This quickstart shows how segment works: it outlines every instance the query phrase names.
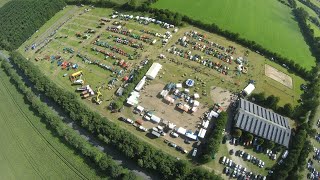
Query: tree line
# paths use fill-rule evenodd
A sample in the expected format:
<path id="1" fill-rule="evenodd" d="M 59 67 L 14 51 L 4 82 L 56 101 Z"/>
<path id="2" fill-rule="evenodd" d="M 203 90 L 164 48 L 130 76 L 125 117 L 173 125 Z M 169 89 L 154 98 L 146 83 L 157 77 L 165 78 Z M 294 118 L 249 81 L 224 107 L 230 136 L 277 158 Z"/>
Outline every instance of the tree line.
<path id="1" fill-rule="evenodd" d="M 201 145 L 201 149 L 202 149 L 200 156 L 200 161 L 203 163 L 207 163 L 214 159 L 216 154 L 219 150 L 222 141 L 223 135 L 223 130 L 225 129 L 228 118 L 228 114 L 225 112 L 221 112 L 218 118 L 215 119 L 213 123 L 214 124 L 212 132 L 208 135 L 207 136 L 207 141 Z"/>
<path id="2" fill-rule="evenodd" d="M 34 33 L 46 22 L 65 6 L 67 4 L 62 0 L 16 0 L 14 1 L 10 1 L 0 8 L 0 24 L 1 28 L 0 35 L 0 49 L 12 50 L 16 49 L 24 42 Z"/>
<path id="3" fill-rule="evenodd" d="M 7 61 L 1 61 L 1 67 L 10 78 L 10 82 L 15 85 L 15 86 L 20 93 L 24 95 L 25 99 L 28 103 L 30 105 L 31 109 L 37 116 L 41 117 L 50 128 L 51 131 L 53 132 L 63 140 L 63 142 L 69 145 L 80 154 L 94 163 L 97 168 L 107 177 L 118 179 L 122 179 L 131 180 L 137 179 L 136 175 L 130 171 L 122 167 L 115 162 L 112 157 L 102 152 L 96 147 L 92 145 L 74 130 L 63 122 L 63 120 L 57 115 L 53 113 L 51 109 L 34 94 L 31 89 L 27 87 L 21 78 L 18 74 Z"/>
<path id="4" fill-rule="evenodd" d="M 163 179 L 221 179 L 221 177 L 202 168 L 195 168 L 188 162 L 183 160 L 179 160 L 174 157 L 159 150 L 144 142 L 126 130 L 120 127 L 105 117 L 101 117 L 101 115 L 96 112 L 92 111 L 85 105 L 72 93 L 60 88 L 42 73 L 34 64 L 27 60 L 20 54 L 17 52 L 12 52 L 10 55 L 11 62 L 15 64 L 17 68 L 23 72 L 34 85 L 37 90 L 45 94 L 49 98 L 55 102 L 68 114 L 71 119 L 107 144 L 111 145 L 125 156 L 135 161 L 137 165 L 147 170 L 159 175 Z"/>

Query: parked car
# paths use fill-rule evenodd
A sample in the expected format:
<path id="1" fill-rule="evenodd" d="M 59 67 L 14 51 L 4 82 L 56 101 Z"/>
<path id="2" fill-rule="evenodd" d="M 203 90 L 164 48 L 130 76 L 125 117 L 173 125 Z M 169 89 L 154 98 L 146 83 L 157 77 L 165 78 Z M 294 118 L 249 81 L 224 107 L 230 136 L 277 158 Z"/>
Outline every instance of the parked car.
<path id="1" fill-rule="evenodd" d="M 142 126 L 139 126 L 139 129 L 142 131 L 147 132 L 148 130 L 148 129 Z"/>
<path id="2" fill-rule="evenodd" d="M 176 138 L 180 136 L 176 133 L 172 131 L 170 134 L 171 136 Z"/>
<path id="3" fill-rule="evenodd" d="M 133 124 L 134 122 L 134 121 L 128 118 L 126 120 L 127 123 Z"/>
<path id="4" fill-rule="evenodd" d="M 197 153 L 197 148 L 194 148 L 193 151 L 192 156 L 195 157 Z M 224 158 L 225 158 L 225 157 L 224 156 Z M 224 163 L 224 162 L 223 161 L 223 163 Z"/>
<path id="5" fill-rule="evenodd" d="M 169 146 L 176 148 L 177 146 L 175 143 L 171 142 L 170 141 Z"/>
<path id="6" fill-rule="evenodd" d="M 190 142 L 187 138 L 186 140 L 185 138 L 184 143 L 189 144 L 190 144 Z"/>
<path id="7" fill-rule="evenodd" d="M 122 121 L 126 121 L 126 118 L 122 117 L 117 118 Z"/>
<path id="8" fill-rule="evenodd" d="M 229 152 L 230 155 L 233 155 L 234 154 L 234 150 L 232 148 Z"/>

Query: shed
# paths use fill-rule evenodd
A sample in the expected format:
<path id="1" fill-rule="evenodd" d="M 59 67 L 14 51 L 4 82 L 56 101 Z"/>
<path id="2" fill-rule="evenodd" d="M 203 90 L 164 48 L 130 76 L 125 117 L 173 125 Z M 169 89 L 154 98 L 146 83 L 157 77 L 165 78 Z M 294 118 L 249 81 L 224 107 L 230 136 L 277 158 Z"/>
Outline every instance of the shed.
<path id="1" fill-rule="evenodd" d="M 146 74 L 146 77 L 153 80 L 154 79 L 155 79 L 158 73 L 162 67 L 162 65 L 158 63 L 153 63 L 151 67 L 149 69 Z"/>
<path id="2" fill-rule="evenodd" d="M 136 91 L 140 91 L 144 85 L 146 81 L 146 76 L 144 76 L 140 81 L 135 88 Z"/>
<path id="3" fill-rule="evenodd" d="M 243 91 L 243 95 L 246 96 L 250 95 L 253 91 L 255 88 L 254 84 L 251 83 L 249 84 L 248 85 Z"/>
<path id="4" fill-rule="evenodd" d="M 181 127 L 180 126 L 177 130 L 176 128 L 176 132 L 180 134 L 185 135 L 187 131 L 187 130 Z"/>
<path id="5" fill-rule="evenodd" d="M 194 96 L 195 100 L 196 99 L 200 98 L 199 94 L 197 93 L 195 93 Z"/>
<path id="6" fill-rule="evenodd" d="M 202 127 L 205 129 L 207 129 L 209 125 L 209 121 L 207 120 L 208 121 L 203 121 L 202 123 Z"/>
<path id="7" fill-rule="evenodd" d="M 151 121 L 156 122 L 154 123 L 159 123 L 161 120 L 162 119 L 154 115 L 151 116 Z"/>
<path id="8" fill-rule="evenodd" d="M 189 138 L 196 141 L 197 139 L 197 135 L 196 135 L 189 133 L 184 134 Z"/>
<path id="9" fill-rule="evenodd" d="M 198 137 L 203 138 L 205 137 L 206 131 L 205 129 L 201 128 L 198 134 Z"/>

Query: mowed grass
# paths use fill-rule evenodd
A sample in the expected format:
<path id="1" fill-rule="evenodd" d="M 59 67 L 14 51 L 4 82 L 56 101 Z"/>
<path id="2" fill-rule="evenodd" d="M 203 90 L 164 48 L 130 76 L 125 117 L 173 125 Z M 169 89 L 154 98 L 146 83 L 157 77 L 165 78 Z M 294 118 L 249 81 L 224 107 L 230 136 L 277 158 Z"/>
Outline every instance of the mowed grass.
<path id="1" fill-rule="evenodd" d="M 173 1 L 169 0 L 159 0 L 151 7 L 162 9 L 168 9 L 175 12 L 178 12 L 209 24 L 214 23 L 223 29 L 240 34 L 240 36 L 256 42 L 267 48 L 284 56 L 294 60 L 302 66 L 308 69 L 315 65 L 315 58 L 312 56 L 308 46 L 304 40 L 297 23 L 291 13 L 291 9 L 275 0 L 254 0 L 256 1 L 246 0 L 240 1 L 226 0 L 222 1 L 218 0 L 200 0 L 196 1 L 190 0 L 177 0 Z"/>
<path id="2" fill-rule="evenodd" d="M 0 73 L 0 93 L 1 91 L 0 115 L 0 179 L 100 179 L 92 169 L 85 163 L 83 159 L 51 133 L 46 127 L 39 117 L 35 116 L 27 104 L 25 104 L 23 97 L 9 81 L 9 79 L 1 68 Z"/>

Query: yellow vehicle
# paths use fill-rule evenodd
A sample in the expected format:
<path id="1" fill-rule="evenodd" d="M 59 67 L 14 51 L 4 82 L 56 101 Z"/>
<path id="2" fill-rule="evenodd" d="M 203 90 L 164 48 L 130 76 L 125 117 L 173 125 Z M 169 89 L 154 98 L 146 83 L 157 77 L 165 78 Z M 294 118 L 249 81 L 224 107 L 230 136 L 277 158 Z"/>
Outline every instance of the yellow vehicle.
<path id="1" fill-rule="evenodd" d="M 79 76 L 81 76 L 83 74 L 82 71 L 79 71 L 70 75 L 70 80 L 72 81 Z"/>
<path id="2" fill-rule="evenodd" d="M 100 91 L 101 87 L 99 87 L 97 91 L 97 95 L 95 99 L 94 99 L 96 103 L 100 105 L 102 102 L 102 100 L 100 98 L 102 95 Z"/>

